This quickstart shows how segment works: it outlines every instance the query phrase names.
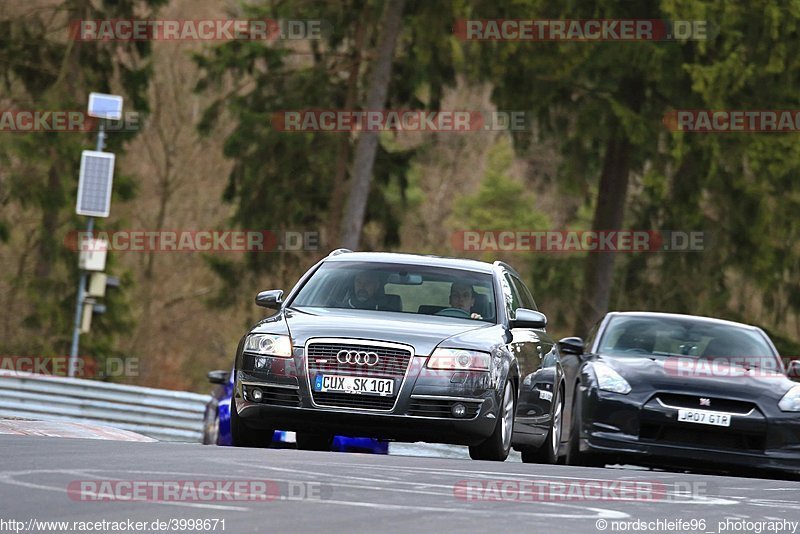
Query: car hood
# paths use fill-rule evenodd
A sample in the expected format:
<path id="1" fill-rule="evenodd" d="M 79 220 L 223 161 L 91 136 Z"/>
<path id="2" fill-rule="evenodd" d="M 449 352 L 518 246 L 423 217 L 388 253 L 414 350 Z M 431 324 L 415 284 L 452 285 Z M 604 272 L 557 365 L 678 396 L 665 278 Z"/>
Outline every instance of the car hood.
<path id="1" fill-rule="evenodd" d="M 597 355 L 593 360 L 610 366 L 628 381 L 633 388 L 708 396 L 714 396 L 751 401 L 762 399 L 778 402 L 788 390 L 797 384 L 782 374 L 758 370 L 748 372 L 739 366 L 717 365 L 713 368 L 705 367 L 697 367 L 689 369 L 679 367 L 675 359 L 658 357 Z"/>
<path id="2" fill-rule="evenodd" d="M 429 355 L 436 346 L 447 340 L 446 346 L 470 349 L 490 350 L 490 345 L 497 344 L 502 335 L 502 327 L 488 323 L 454 318 L 394 312 L 377 312 L 369 310 L 314 308 L 289 308 L 257 324 L 251 332 L 290 333 L 294 347 L 304 346 L 308 339 L 321 337 L 336 338 L 354 338 L 401 343 L 413 346 L 417 355 Z"/>

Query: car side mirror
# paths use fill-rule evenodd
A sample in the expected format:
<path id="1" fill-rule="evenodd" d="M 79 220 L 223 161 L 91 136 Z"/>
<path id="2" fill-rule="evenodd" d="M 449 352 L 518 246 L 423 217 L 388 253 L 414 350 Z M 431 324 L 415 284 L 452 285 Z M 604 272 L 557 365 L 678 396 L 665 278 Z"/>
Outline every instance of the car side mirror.
<path id="1" fill-rule="evenodd" d="M 584 341 L 579 337 L 569 337 L 561 339 L 558 343 L 560 352 L 564 354 L 573 354 L 579 356 L 583 354 L 584 350 Z"/>
<path id="2" fill-rule="evenodd" d="M 270 309 L 279 310 L 282 304 L 283 290 L 268 290 L 261 292 L 256 296 L 255 301 L 258 306 Z"/>
<path id="3" fill-rule="evenodd" d="M 542 329 L 546 327 L 547 323 L 547 317 L 542 313 L 537 311 L 524 308 L 518 308 L 515 315 L 515 319 L 510 321 L 510 328 L 523 328 Z"/>
<path id="4" fill-rule="evenodd" d="M 788 365 L 787 374 L 788 378 L 795 380 L 800 380 L 800 360 L 792 360 Z"/>
<path id="5" fill-rule="evenodd" d="M 208 381 L 212 384 L 224 384 L 228 382 L 229 376 L 230 371 L 222 370 L 214 370 L 207 373 Z"/>

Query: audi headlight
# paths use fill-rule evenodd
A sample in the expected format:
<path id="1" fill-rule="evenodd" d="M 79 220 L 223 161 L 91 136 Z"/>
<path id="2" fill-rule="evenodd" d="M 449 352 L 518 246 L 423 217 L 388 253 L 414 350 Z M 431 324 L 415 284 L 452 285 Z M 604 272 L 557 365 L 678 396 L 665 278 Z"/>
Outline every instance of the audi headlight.
<path id="1" fill-rule="evenodd" d="M 631 390 L 631 386 L 620 374 L 606 364 L 595 362 L 593 366 L 598 382 L 598 386 L 600 390 L 623 394 L 628 394 Z"/>
<path id="2" fill-rule="evenodd" d="M 246 352 L 276 357 L 288 358 L 292 357 L 292 345 L 289 335 L 263 334 L 249 334 L 246 339 L 243 350 Z"/>
<path id="3" fill-rule="evenodd" d="M 465 370 L 488 371 L 490 368 L 491 358 L 490 354 L 484 352 L 461 349 L 436 348 L 430 356 L 427 365 L 429 369 L 450 370 L 458 371 Z"/>
<path id="4" fill-rule="evenodd" d="M 782 411 L 791 412 L 800 412 L 800 384 L 791 388 L 782 398 L 778 405 Z"/>

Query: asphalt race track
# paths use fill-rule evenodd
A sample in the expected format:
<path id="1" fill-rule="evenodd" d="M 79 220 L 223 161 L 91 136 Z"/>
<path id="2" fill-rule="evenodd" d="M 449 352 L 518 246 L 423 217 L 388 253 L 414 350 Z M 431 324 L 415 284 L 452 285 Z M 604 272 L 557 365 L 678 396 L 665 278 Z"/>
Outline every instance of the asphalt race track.
<path id="1" fill-rule="evenodd" d="M 651 528 L 647 532 L 719 532 L 718 522 L 729 520 L 725 532 L 755 531 L 744 523 L 735 524 L 730 521 L 800 521 L 800 482 L 622 469 L 605 469 L 531 465 L 513 462 L 497 463 L 454 459 L 212 447 L 190 444 L 126 442 L 0 435 L 0 520 L 36 521 L 167 521 L 181 518 L 224 520 L 225 532 L 360 532 L 368 530 L 395 532 L 505 532 L 513 528 L 526 532 L 620 532 L 624 521 L 683 521 L 687 523 Z M 160 501 L 86 500 L 67 493 L 70 486 L 86 480 L 125 481 L 240 481 L 267 480 L 279 487 L 281 496 L 269 501 L 181 500 Z M 456 489 L 469 482 L 488 489 L 490 480 L 520 484 L 596 483 L 611 489 L 618 483 L 638 482 L 660 488 L 655 497 L 642 500 L 595 498 L 587 500 L 520 499 L 507 492 L 502 502 L 467 498 Z M 628 524 L 625 532 L 646 531 Z M 187 529 L 164 529 L 173 532 L 191 532 Z M 223 532 L 219 522 L 214 530 L 202 530 Z M 777 532 L 794 532 L 791 526 Z"/>

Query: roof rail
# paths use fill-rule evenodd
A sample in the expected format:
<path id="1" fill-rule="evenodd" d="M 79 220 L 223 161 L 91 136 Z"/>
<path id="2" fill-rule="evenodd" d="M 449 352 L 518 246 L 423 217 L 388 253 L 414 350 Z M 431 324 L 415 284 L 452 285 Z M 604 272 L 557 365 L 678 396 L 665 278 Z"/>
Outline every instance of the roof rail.
<path id="1" fill-rule="evenodd" d="M 519 274 L 512 266 L 505 262 L 500 260 L 495 260 L 497 261 L 493 262 L 493 266 L 500 267 L 518 276 L 519 278 Z"/>
<path id="2" fill-rule="evenodd" d="M 329 257 L 332 256 L 336 256 L 345 253 L 352 253 L 353 251 L 349 249 L 345 248 L 338 248 L 329 253 Z"/>

